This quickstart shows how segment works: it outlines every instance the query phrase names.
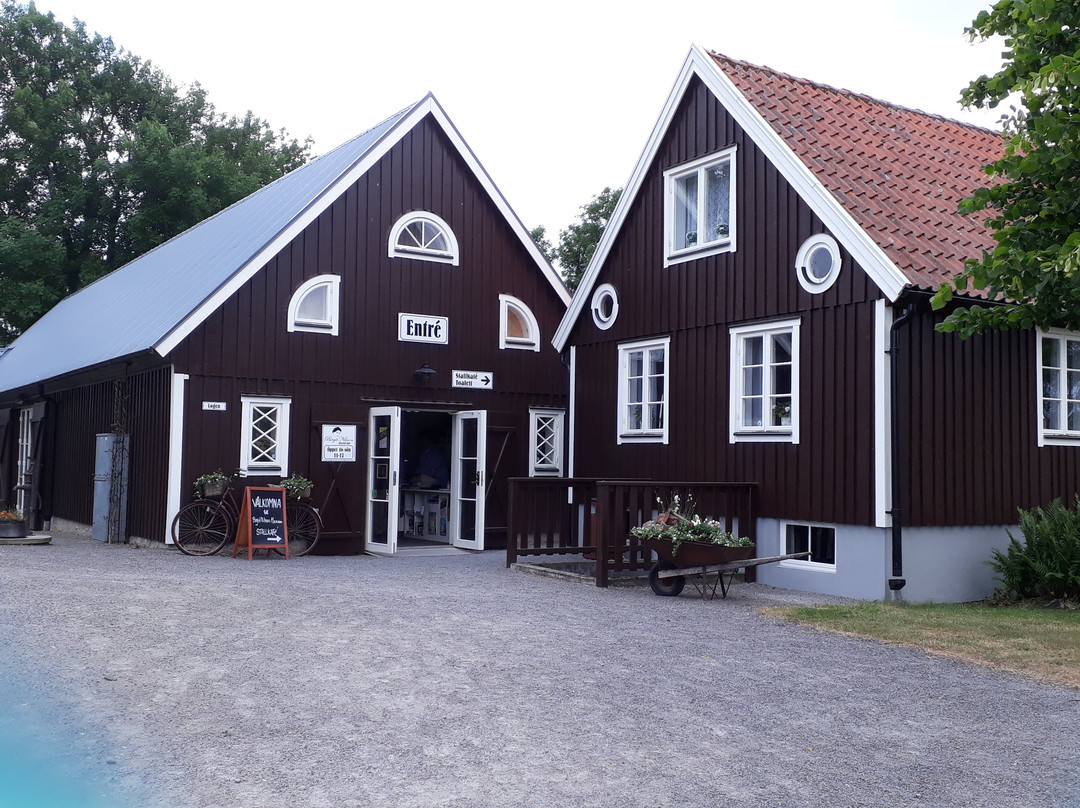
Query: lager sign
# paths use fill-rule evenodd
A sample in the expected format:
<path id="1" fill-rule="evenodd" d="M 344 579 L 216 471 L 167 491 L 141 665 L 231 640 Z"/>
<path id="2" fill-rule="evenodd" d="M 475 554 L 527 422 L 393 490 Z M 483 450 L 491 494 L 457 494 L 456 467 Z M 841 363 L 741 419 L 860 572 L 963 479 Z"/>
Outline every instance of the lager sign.
<path id="1" fill-rule="evenodd" d="M 322 429 L 322 461 L 327 462 L 356 462 L 356 435 L 357 429 L 356 425 L 342 425 L 323 424 Z"/>

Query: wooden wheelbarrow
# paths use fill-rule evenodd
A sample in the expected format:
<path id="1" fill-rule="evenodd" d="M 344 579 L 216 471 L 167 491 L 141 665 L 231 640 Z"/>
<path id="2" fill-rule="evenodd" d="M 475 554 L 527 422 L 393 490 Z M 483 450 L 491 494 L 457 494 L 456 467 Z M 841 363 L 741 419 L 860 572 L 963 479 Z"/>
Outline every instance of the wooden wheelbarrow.
<path id="1" fill-rule="evenodd" d="M 803 559 L 810 556 L 810 551 L 766 557 L 753 557 L 756 546 L 731 548 L 692 542 L 682 542 L 677 553 L 671 553 L 672 542 L 647 539 L 646 544 L 657 553 L 659 559 L 650 570 L 649 583 L 654 593 L 661 596 L 673 597 L 681 594 L 688 577 L 703 599 L 714 599 L 718 587 L 724 599 L 738 570 L 791 559 Z"/>

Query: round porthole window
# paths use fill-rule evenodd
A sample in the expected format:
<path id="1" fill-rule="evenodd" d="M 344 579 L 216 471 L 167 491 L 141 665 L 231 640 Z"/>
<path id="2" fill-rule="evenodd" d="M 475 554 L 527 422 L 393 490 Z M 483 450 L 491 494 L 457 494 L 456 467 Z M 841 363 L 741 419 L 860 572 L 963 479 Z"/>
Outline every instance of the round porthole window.
<path id="1" fill-rule="evenodd" d="M 595 324 L 600 330 L 607 330 L 613 325 L 617 317 L 619 309 L 618 296 L 614 287 L 610 284 L 603 284 L 594 291 L 591 301 L 592 316 Z"/>
<path id="2" fill-rule="evenodd" d="M 812 293 L 821 293 L 831 287 L 839 275 L 841 264 L 840 250 L 835 240 L 826 234 L 817 234 L 807 239 L 800 248 L 796 261 L 796 269 L 799 282 L 803 288 Z"/>

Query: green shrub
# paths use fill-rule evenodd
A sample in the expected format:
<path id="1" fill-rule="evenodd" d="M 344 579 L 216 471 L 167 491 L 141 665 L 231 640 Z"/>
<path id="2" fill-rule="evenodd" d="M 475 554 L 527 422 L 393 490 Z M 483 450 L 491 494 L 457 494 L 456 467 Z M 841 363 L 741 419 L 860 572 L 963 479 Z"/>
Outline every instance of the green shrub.
<path id="1" fill-rule="evenodd" d="M 1019 510 L 1019 524 L 1025 540 L 1022 544 L 1009 530 L 1010 543 L 1005 552 L 995 550 L 990 564 L 1001 580 L 997 595 L 1009 599 L 1034 599 L 1045 598 L 1080 601 L 1080 495 L 1076 495 L 1075 510 L 1067 509 L 1059 500 L 1055 500 L 1045 509 Z"/>

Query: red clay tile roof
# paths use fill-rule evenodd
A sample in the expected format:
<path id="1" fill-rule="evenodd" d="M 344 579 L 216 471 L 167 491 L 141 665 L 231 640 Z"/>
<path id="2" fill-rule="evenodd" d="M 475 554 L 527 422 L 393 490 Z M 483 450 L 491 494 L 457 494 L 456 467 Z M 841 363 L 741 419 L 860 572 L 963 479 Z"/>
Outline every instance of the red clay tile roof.
<path id="1" fill-rule="evenodd" d="M 961 270 L 964 259 L 977 257 L 995 244 L 983 222 L 984 215 L 961 216 L 956 205 L 989 179 L 982 169 L 1003 153 L 1003 139 L 999 133 L 811 82 L 710 52 L 717 65 L 825 187 L 916 287 L 932 289 Z"/>

